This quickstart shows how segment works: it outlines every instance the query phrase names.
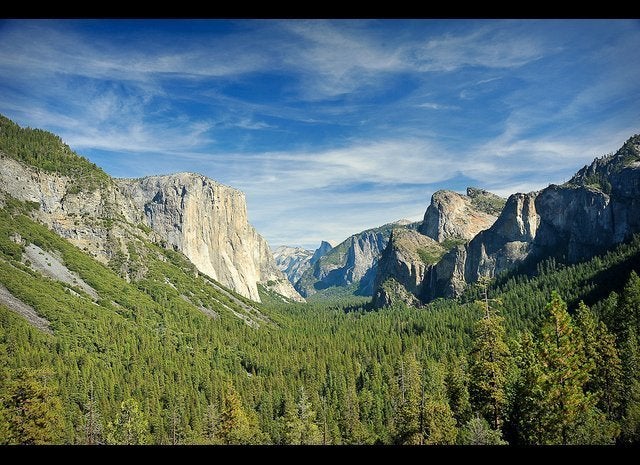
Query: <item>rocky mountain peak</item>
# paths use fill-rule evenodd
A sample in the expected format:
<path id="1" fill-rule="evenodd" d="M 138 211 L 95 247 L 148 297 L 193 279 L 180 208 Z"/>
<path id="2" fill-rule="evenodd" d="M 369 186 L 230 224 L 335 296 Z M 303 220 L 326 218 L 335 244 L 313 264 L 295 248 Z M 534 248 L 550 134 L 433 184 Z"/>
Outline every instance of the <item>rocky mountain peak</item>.
<path id="1" fill-rule="evenodd" d="M 489 228 L 497 218 L 499 212 L 504 204 L 504 200 L 493 194 L 481 189 L 469 187 L 466 196 L 450 190 L 439 190 L 432 195 L 431 202 L 425 213 L 423 222 L 419 227 L 419 232 L 439 242 L 452 238 L 471 240 L 479 231 Z"/>
<path id="2" fill-rule="evenodd" d="M 606 193 L 610 193 L 611 187 L 609 179 L 612 175 L 633 164 L 640 161 L 640 134 L 636 134 L 628 139 L 618 151 L 595 159 L 592 163 L 581 168 L 565 185 L 570 186 L 588 186 L 602 190 Z"/>
<path id="3" fill-rule="evenodd" d="M 313 266 L 318 260 L 329 252 L 334 246 L 331 242 L 323 240 L 318 248 L 314 251 L 312 256 L 309 261 L 310 265 Z"/>

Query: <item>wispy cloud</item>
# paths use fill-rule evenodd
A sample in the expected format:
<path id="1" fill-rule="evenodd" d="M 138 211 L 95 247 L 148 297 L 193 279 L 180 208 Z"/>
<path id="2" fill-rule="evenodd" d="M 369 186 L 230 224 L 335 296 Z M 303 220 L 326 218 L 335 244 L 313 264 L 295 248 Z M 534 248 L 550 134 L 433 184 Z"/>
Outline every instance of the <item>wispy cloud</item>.
<path id="1" fill-rule="evenodd" d="M 435 110 L 444 110 L 459 109 L 459 107 L 454 105 L 449 105 L 441 104 L 433 102 L 426 102 L 417 105 L 418 107 L 423 108 Z"/>
<path id="2" fill-rule="evenodd" d="M 542 57 L 546 53 L 539 37 L 531 37 L 516 35 L 500 26 L 493 24 L 465 34 L 447 34 L 443 37 L 428 40 L 421 46 L 409 51 L 419 70 L 424 71 L 439 71 L 450 72 L 463 67 L 472 66 L 491 68 L 509 68 L 518 67 Z"/>
<path id="3" fill-rule="evenodd" d="M 594 157 L 616 149 L 631 133 L 639 132 L 640 62 L 636 58 L 640 37 L 637 21 L 242 21 L 164 22 L 8 21 L 0 22 L 0 111 L 24 124 L 51 129 L 71 145 L 120 177 L 195 170 L 246 192 L 251 220 L 273 245 L 284 243 L 312 247 L 324 239 L 339 241 L 360 230 L 405 217 L 422 217 L 432 192 L 440 188 L 464 189 L 466 182 L 504 194 L 542 188 L 549 182 L 561 182 Z"/>

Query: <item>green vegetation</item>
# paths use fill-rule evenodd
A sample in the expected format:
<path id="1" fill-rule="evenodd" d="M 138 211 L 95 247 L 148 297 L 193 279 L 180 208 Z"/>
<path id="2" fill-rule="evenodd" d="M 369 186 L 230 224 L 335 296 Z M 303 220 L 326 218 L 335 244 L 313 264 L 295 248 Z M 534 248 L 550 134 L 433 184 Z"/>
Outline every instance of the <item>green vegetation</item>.
<path id="1" fill-rule="evenodd" d="M 357 286 L 323 289 L 305 304 L 292 303 L 261 287 L 259 305 L 227 289 L 201 273 L 181 254 L 147 241 L 147 226 L 125 224 L 141 234 L 105 266 L 31 218 L 29 213 L 39 205 L 0 197 L 0 284 L 50 323 L 51 334 L 40 331 L 0 301 L 0 444 L 519 444 L 640 444 L 640 234 L 606 254 L 570 267 L 550 259 L 538 264 L 530 275 L 511 273 L 469 288 L 459 300 L 437 300 L 418 309 L 398 303 L 374 312 L 365 298 L 354 296 Z M 21 128 L 0 115 L 0 149 L 2 153 L 40 169 L 72 177 L 72 191 L 92 190 L 108 184 L 109 176 L 47 132 Z M 46 277 L 31 268 L 23 253 L 29 243 L 51 252 L 99 294 L 96 300 L 79 288 Z M 465 241 L 453 238 L 417 251 L 426 264 L 436 263 L 445 252 Z M 477 208 L 496 213 L 502 208 L 504 200 L 476 190 L 472 198 Z M 346 241 L 322 259 L 328 264 L 340 265 L 346 258 Z M 127 223 L 116 215 L 96 219 L 105 229 Z M 618 169 L 632 161 L 633 150 L 624 145 Z M 382 285 L 392 295 L 400 284 L 390 279 Z M 389 235 L 394 224 L 375 229 Z"/>
<path id="2" fill-rule="evenodd" d="M 478 210 L 489 214 L 498 216 L 500 214 L 507 200 L 484 190 L 470 187 L 467 191 L 468 195 L 470 196 L 472 205 Z"/>
<path id="3" fill-rule="evenodd" d="M 455 247 L 466 244 L 468 241 L 462 238 L 452 237 L 445 239 L 441 244 L 443 248 L 447 251 L 449 251 Z"/>
<path id="4" fill-rule="evenodd" d="M 73 194 L 82 191 L 92 191 L 107 184 L 109 180 L 109 176 L 95 164 L 73 152 L 58 136 L 44 130 L 28 128 L 22 128 L 12 121 L 0 114 L 0 150 L 2 154 L 47 172 L 54 172 L 72 178 L 73 184 L 70 190 Z"/>
<path id="5" fill-rule="evenodd" d="M 445 251 L 442 247 L 434 245 L 433 247 L 428 247 L 418 248 L 417 252 L 420 258 L 425 264 L 430 265 L 434 264 L 440 261 L 445 252 Z"/>
<path id="6" fill-rule="evenodd" d="M 50 321 L 54 335 L 42 333 L 0 304 L 0 443 L 160 443 L 164 444 L 205 443 L 348 444 L 352 443 L 449 444 L 612 443 L 637 443 L 640 437 L 640 382 L 637 308 L 640 304 L 640 260 L 640 237 L 586 263 L 565 268 L 550 261 L 540 264 L 537 277 L 516 276 L 472 289 L 460 301 L 438 300 L 420 309 L 399 305 L 372 312 L 363 300 L 346 295 L 294 305 L 261 288 L 262 306 L 229 292 L 222 292 L 216 283 L 201 275 L 183 255 L 145 242 L 146 272 L 142 278 L 130 283 L 24 214 L 30 206 L 8 199 L 0 212 L 0 283 Z M 61 256 L 65 264 L 99 292 L 99 301 L 40 275 L 21 262 L 23 242 L 15 242 L 16 236 Z M 611 275 L 629 277 L 628 282 L 611 279 Z M 563 335 L 559 343 L 552 337 L 557 329 Z M 257 323 L 251 326 L 232 312 Z M 580 298 L 591 307 L 579 306 Z"/>

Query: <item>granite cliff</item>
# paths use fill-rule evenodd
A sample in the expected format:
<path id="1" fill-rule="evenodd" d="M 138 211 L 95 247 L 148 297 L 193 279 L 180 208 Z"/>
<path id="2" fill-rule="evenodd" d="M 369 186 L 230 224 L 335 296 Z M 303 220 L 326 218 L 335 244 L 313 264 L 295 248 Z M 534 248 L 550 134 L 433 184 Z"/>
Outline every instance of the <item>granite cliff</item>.
<path id="1" fill-rule="evenodd" d="M 441 262 L 447 251 L 455 249 L 475 237 L 477 233 L 490 227 L 496 220 L 497 214 L 504 204 L 504 199 L 482 189 L 468 187 L 466 196 L 446 189 L 435 192 L 425 213 L 423 222 L 419 225 L 417 231 L 394 231 L 378 265 L 373 302 L 376 307 L 387 306 L 398 300 L 411 304 L 419 303 L 424 295 L 431 292 L 431 282 L 424 280 L 427 275 L 437 264 Z"/>
<path id="2" fill-rule="evenodd" d="M 278 268 L 267 243 L 248 222 L 244 193 L 197 174 L 185 173 L 136 179 L 113 179 L 94 166 L 85 173 L 64 174 L 55 170 L 49 170 L 24 162 L 25 157 L 0 151 L 0 189 L 17 199 L 37 204 L 38 208 L 34 213 L 38 220 L 103 263 L 115 269 L 128 280 L 136 279 L 145 273 L 143 242 L 148 241 L 157 243 L 183 253 L 200 271 L 240 294 L 255 301 L 260 301 L 257 285 L 260 284 L 290 299 L 303 300 Z M 1 122 L 4 137 L 10 142 L 10 134 L 21 129 L 4 117 Z M 81 159 L 65 146 L 61 149 L 54 145 L 55 150 L 66 150 L 70 161 Z M 88 184 L 86 177 L 98 180 Z"/>
<path id="3" fill-rule="evenodd" d="M 434 265 L 427 268 L 419 285 L 415 286 L 413 277 L 405 282 L 391 272 L 378 277 L 379 287 L 388 279 L 394 279 L 402 285 L 403 289 L 411 292 L 411 298 L 424 302 L 437 297 L 452 297 L 460 294 L 466 285 L 484 276 L 492 277 L 519 267 L 531 267 L 541 260 L 552 257 L 567 263 L 574 263 L 591 258 L 630 238 L 635 233 L 640 232 L 640 135 L 634 135 L 615 153 L 597 159 L 577 172 L 571 180 L 562 185 L 551 185 L 539 192 L 517 193 L 510 196 L 499 216 L 491 226 L 478 232 L 468 243 L 457 243 Z M 390 300 L 380 287 L 373 302 L 387 306 Z M 443 228 L 434 228 L 432 224 L 441 224 L 433 222 L 428 228 L 424 221 L 420 230 L 437 236 Z M 384 268 L 392 271 L 397 264 L 389 264 Z M 410 302 L 399 293 L 399 299 Z M 424 218 L 433 216 L 428 211 Z M 466 215 L 458 215 L 462 220 Z"/>
<path id="4" fill-rule="evenodd" d="M 357 285 L 356 292 L 360 295 L 372 295 L 373 293 L 378 261 L 389 240 L 392 229 L 415 228 L 416 224 L 405 219 L 376 228 L 369 229 L 353 235 L 324 254 L 304 272 L 300 279 L 295 283 L 295 288 L 302 296 L 307 297 L 321 290 L 334 286 L 342 287 Z"/>
<path id="5" fill-rule="evenodd" d="M 305 249 L 301 247 L 297 247 L 283 246 L 277 247 L 273 253 L 277 266 L 286 276 L 293 285 L 301 278 L 305 271 L 315 264 L 318 260 L 332 249 L 333 245 L 326 241 L 322 241 L 320 246 L 314 251 Z"/>

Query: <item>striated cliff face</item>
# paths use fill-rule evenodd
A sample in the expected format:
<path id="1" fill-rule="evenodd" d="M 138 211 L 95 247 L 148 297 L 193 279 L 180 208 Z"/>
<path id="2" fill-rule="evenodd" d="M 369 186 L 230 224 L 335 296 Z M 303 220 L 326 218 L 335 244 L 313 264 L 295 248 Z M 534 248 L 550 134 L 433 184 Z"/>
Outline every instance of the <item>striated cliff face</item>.
<path id="1" fill-rule="evenodd" d="M 412 277 L 403 288 L 411 291 L 411 295 L 421 301 L 427 301 L 437 297 L 452 297 L 460 294 L 467 283 L 475 282 L 482 276 L 492 277 L 523 264 L 531 265 L 550 256 L 571 263 L 591 258 L 640 232 L 640 135 L 634 135 L 615 153 L 598 159 L 582 169 L 565 185 L 552 185 L 538 192 L 513 194 L 507 201 L 498 218 L 489 228 L 481 231 L 465 245 L 457 244 L 433 266 L 427 268 L 421 286 L 416 287 Z M 437 236 L 448 229 L 433 226 L 447 223 L 431 221 L 430 226 L 424 224 L 420 230 Z M 458 205 L 459 201 L 449 201 L 450 205 Z"/>
<path id="2" fill-rule="evenodd" d="M 374 286 L 378 261 L 388 242 L 392 229 L 415 227 L 414 223 L 404 220 L 376 228 L 367 230 L 350 237 L 327 252 L 306 270 L 295 286 L 302 296 L 306 297 L 320 290 L 335 286 L 342 287 L 358 283 L 358 293 L 362 295 L 373 295 Z"/>
<path id="3" fill-rule="evenodd" d="M 150 240 L 158 239 L 153 235 L 149 236 L 135 226 L 143 221 L 143 213 L 135 208 L 130 198 L 124 195 L 115 183 L 109 182 L 103 187 L 93 190 L 77 190 L 73 179 L 33 168 L 5 155 L 0 152 L 0 188 L 17 199 L 36 203 L 40 208 L 34 212 L 36 218 L 60 235 L 88 252 L 101 262 L 106 264 L 115 257 L 127 252 L 127 241 L 139 234 Z"/>
<path id="4" fill-rule="evenodd" d="M 277 267 L 267 243 L 247 221 L 245 199 L 241 192 L 199 175 L 187 173 L 138 179 L 109 180 L 105 185 L 93 190 L 78 190 L 72 178 L 42 171 L 0 154 L 0 181 L 3 190 L 18 199 L 39 203 L 39 209 L 35 214 L 38 219 L 55 231 L 106 264 L 122 263 L 121 273 L 129 279 L 135 279 L 144 273 L 144 259 L 136 266 L 127 266 L 127 262 L 135 252 L 136 244 L 143 240 L 166 244 L 185 254 L 201 272 L 210 276 L 231 289 L 255 301 L 260 301 L 256 284 L 261 283 L 286 297 L 297 300 L 301 298 Z"/>
<path id="5" fill-rule="evenodd" d="M 391 234 L 388 245 L 384 250 L 378 264 L 373 301 L 374 306 L 381 307 L 392 305 L 395 301 L 399 300 L 415 305 L 420 302 L 417 297 L 423 294 L 424 277 L 428 269 L 433 266 L 434 262 L 440 258 L 445 251 L 443 247 L 431 238 L 414 230 L 396 229 Z"/>
<path id="6" fill-rule="evenodd" d="M 136 209 L 144 212 L 145 223 L 177 250 L 181 251 L 199 270 L 239 293 L 255 301 L 259 301 L 257 283 L 262 283 L 288 298 L 301 299 L 278 268 L 267 243 L 248 222 L 244 193 L 200 175 L 191 173 L 180 173 L 165 176 L 152 176 L 140 179 L 120 179 L 116 181 L 121 190 L 131 199 Z"/>

